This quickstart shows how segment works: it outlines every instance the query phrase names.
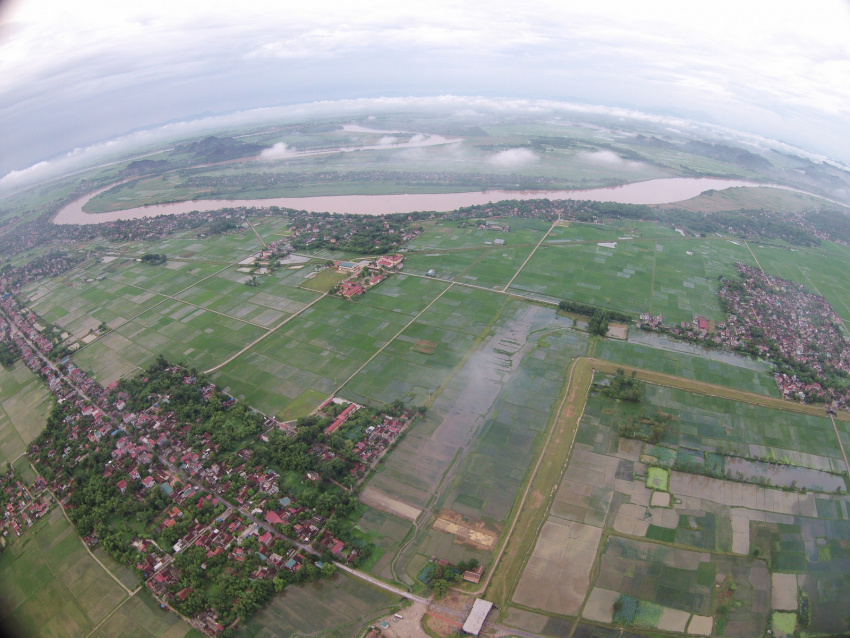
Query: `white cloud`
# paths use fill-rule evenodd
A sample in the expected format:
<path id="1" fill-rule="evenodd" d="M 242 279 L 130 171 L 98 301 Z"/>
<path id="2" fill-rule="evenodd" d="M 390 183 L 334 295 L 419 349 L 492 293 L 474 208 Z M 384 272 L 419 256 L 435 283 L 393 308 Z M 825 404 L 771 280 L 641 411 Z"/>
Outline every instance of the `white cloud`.
<path id="1" fill-rule="evenodd" d="M 539 157 L 531 150 L 523 148 L 516 148 L 498 152 L 488 160 L 495 165 L 504 167 L 519 166 L 525 165 L 539 161 Z"/>
<path id="2" fill-rule="evenodd" d="M 378 142 L 379 145 L 392 145 L 398 143 L 398 138 L 394 136 L 386 135 L 382 136 Z"/>
<path id="3" fill-rule="evenodd" d="M 50 174 L 51 165 L 46 161 L 41 161 L 36 164 L 21 170 L 12 170 L 0 179 L 0 188 L 12 188 L 44 177 Z"/>
<path id="4" fill-rule="evenodd" d="M 262 151 L 259 157 L 263 160 L 275 160 L 282 159 L 294 156 L 295 152 L 290 149 L 287 144 L 283 142 L 280 142 L 275 144 L 271 147 Z"/>
<path id="5" fill-rule="evenodd" d="M 576 154 L 584 161 L 623 169 L 636 169 L 643 165 L 639 162 L 631 161 L 623 158 L 611 151 L 607 150 L 602 150 L 593 152 L 584 152 Z"/>

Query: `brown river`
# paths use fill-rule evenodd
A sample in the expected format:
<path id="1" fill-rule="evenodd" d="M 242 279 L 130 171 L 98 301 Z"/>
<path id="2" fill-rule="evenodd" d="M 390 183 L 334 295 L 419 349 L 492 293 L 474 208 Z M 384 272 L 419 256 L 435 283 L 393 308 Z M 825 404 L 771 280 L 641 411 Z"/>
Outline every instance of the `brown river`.
<path id="1" fill-rule="evenodd" d="M 163 215 L 184 214 L 194 211 L 205 212 L 231 207 L 255 207 L 276 206 L 314 212 L 348 213 L 374 215 L 420 211 L 448 212 L 460 207 L 485 204 L 508 199 L 525 200 L 546 198 L 641 204 L 660 204 L 687 200 L 709 189 L 720 190 L 735 187 L 768 187 L 797 190 L 779 185 L 764 185 L 745 181 L 709 178 L 663 178 L 613 187 L 580 190 L 540 191 L 517 191 L 495 190 L 471 192 L 436 194 L 342 195 L 334 196 L 291 197 L 245 200 L 197 200 L 145 206 L 106 213 L 89 214 L 83 211 L 84 204 L 105 189 L 87 195 L 62 208 L 54 219 L 55 224 L 95 224 Z"/>

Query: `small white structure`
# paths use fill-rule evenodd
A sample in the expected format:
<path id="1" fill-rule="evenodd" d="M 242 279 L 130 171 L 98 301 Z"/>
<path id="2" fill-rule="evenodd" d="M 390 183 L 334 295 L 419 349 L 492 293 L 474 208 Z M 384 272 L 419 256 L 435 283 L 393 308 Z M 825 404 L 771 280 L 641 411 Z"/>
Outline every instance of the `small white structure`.
<path id="1" fill-rule="evenodd" d="M 493 603 L 482 599 L 476 599 L 468 617 L 463 626 L 463 631 L 474 636 L 478 636 L 490 611 L 493 607 Z"/>

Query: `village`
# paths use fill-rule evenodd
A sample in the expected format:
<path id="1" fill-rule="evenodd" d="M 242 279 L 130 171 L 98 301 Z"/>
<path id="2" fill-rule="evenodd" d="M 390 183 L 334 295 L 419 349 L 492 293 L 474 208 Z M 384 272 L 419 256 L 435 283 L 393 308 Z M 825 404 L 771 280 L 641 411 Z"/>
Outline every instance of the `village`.
<path id="1" fill-rule="evenodd" d="M 752 356 L 765 358 L 778 365 L 774 377 L 783 398 L 812 403 L 830 403 L 830 409 L 847 408 L 850 392 L 842 381 L 850 374 L 850 345 L 842 333 L 842 321 L 823 297 L 808 292 L 802 285 L 766 275 L 758 268 L 738 263 L 736 267 L 740 278 L 724 281 L 717 294 L 728 320 L 716 323 L 700 316 L 674 326 L 666 326 L 661 315 L 642 314 L 635 325 L 640 329 L 664 332 L 680 338 L 714 347 L 721 347 Z"/>
<path id="2" fill-rule="evenodd" d="M 403 267 L 403 255 L 399 254 L 381 256 L 376 260 L 362 260 L 358 262 L 336 261 L 332 263 L 338 272 L 345 273 L 348 277 L 332 288 L 330 293 L 349 299 L 363 295 L 366 291 L 383 281 L 391 272 L 400 271 Z"/>
<path id="3" fill-rule="evenodd" d="M 179 366 L 167 366 L 160 372 L 170 383 L 171 393 L 148 395 L 145 409 L 132 412 L 130 404 L 139 402 L 116 382 L 104 388 L 65 358 L 57 366 L 45 359 L 52 346 L 32 324 L 32 317 L 16 311 L 14 299 L 7 296 L 2 305 L 10 324 L 4 323 L 3 336 L 11 339 L 27 366 L 43 378 L 58 402 L 46 431 L 29 450 L 29 458 L 42 475 L 28 488 L 9 471 L 1 484 L 4 507 L 3 532 L 20 534 L 49 510 L 48 494 L 53 496 L 75 522 L 90 546 L 101 542 L 134 565 L 160 603 L 192 617 L 192 624 L 211 636 L 220 633 L 285 585 L 333 572 L 333 561 L 355 565 L 368 546 L 333 523 L 336 533 L 329 528 L 335 509 L 350 501 L 348 496 L 411 423 L 411 410 L 369 416 L 369 426 L 355 429 L 357 437 L 348 459 L 318 440 L 307 446 L 312 459 L 301 476 L 301 483 L 329 486 L 328 496 L 306 505 L 288 492 L 279 472 L 258 461 L 251 445 L 240 445 L 237 452 L 224 454 L 209 431 L 198 431 L 171 409 L 173 394 L 183 388 L 197 389 L 201 401 L 231 412 L 238 402 Z M 124 504 L 118 506 L 148 521 L 144 536 L 134 535 L 127 547 L 115 547 L 121 535 L 107 528 L 107 538 L 98 538 L 104 527 L 94 523 L 80 491 L 91 489 L 92 481 L 77 483 L 78 467 L 90 467 L 93 459 L 103 459 L 99 472 L 100 486 Z M 244 575 L 251 585 L 226 605 L 232 613 L 223 614 L 197 593 L 203 581 L 188 576 L 186 562 L 190 556 L 203 560 L 205 573 L 227 568 L 232 580 Z M 318 423 L 325 438 L 345 431 L 347 422 L 364 407 L 331 395 L 304 423 Z M 260 445 L 299 438 L 299 431 L 310 428 L 245 411 L 258 428 Z M 322 476 L 322 467 L 344 468 L 336 479 Z"/>

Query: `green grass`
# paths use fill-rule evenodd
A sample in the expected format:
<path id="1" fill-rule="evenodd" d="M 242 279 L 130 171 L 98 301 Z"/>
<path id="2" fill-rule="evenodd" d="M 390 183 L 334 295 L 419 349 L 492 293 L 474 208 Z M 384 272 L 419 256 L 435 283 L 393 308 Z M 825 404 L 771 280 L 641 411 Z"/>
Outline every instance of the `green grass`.
<path id="1" fill-rule="evenodd" d="M 320 634 L 337 638 L 356 638 L 366 622 L 384 613 L 388 613 L 392 607 L 400 602 L 400 598 L 344 573 L 339 573 L 330 579 L 325 579 L 303 586 L 291 586 L 273 598 L 271 602 L 238 629 L 238 635 L 245 638 L 265 638 Z"/>
<path id="2" fill-rule="evenodd" d="M 348 277 L 350 273 L 342 273 L 333 268 L 326 268 L 321 271 L 311 278 L 305 279 L 301 284 L 302 287 L 319 292 L 327 292 L 336 285 Z"/>
<path id="3" fill-rule="evenodd" d="M 669 488 L 670 471 L 668 469 L 655 467 L 650 467 L 647 471 L 647 475 L 646 484 L 647 488 L 660 491 L 667 491 Z"/>
<path id="4" fill-rule="evenodd" d="M 771 623 L 774 634 L 782 636 L 792 634 L 796 628 L 797 616 L 795 612 L 787 612 L 773 611 L 771 618 Z"/>
<path id="5" fill-rule="evenodd" d="M 404 326 L 445 288 L 445 283 L 396 275 L 354 302 L 330 297 L 324 298 L 282 328 L 214 374 L 218 384 L 267 414 L 292 414 L 289 405 L 308 389 L 327 395 L 331 393 L 401 330 Z"/>
<path id="6" fill-rule="evenodd" d="M 557 228 L 544 245 L 540 247 L 511 286 L 512 290 L 543 295 L 554 300 L 566 299 L 633 314 L 645 312 L 662 315 L 668 324 L 688 320 L 697 314 L 720 321 L 722 315 L 716 294 L 719 275 L 734 275 L 734 262 L 755 263 L 746 247 L 723 240 L 711 240 L 692 238 L 645 240 L 618 240 L 620 230 L 588 228 L 582 224 Z M 617 248 L 598 246 L 596 241 L 617 241 Z"/>
<path id="7" fill-rule="evenodd" d="M 52 405 L 52 396 L 41 380 L 34 375 L 22 361 L 17 361 L 11 369 L 0 367 L 0 463 L 11 462 L 26 452 L 26 448 L 37 436 L 46 424 L 46 418 Z"/>
<path id="8" fill-rule="evenodd" d="M 23 635 L 64 636 L 85 636 L 126 598 L 126 593 L 86 552 L 76 534 L 57 508 L 8 548 L 0 557 L 0 581 L 4 593 L 2 619 L 3 623 L 19 630 Z"/>
<path id="9" fill-rule="evenodd" d="M 669 543 L 675 542 L 676 534 L 676 529 L 663 528 L 655 525 L 650 525 L 646 534 L 646 538 Z"/>
<path id="10" fill-rule="evenodd" d="M 329 397 L 325 394 L 308 388 L 292 401 L 279 415 L 282 420 L 294 419 L 308 414 L 318 407 L 324 400 Z"/>
<path id="11" fill-rule="evenodd" d="M 609 339 L 599 342 L 594 353 L 595 357 L 614 362 L 694 380 L 776 397 L 779 393 L 772 375 L 772 364 L 714 352 L 710 350 L 692 348 L 679 343 L 671 342 L 670 347 L 682 347 L 694 350 L 693 354 L 640 344 Z"/>

